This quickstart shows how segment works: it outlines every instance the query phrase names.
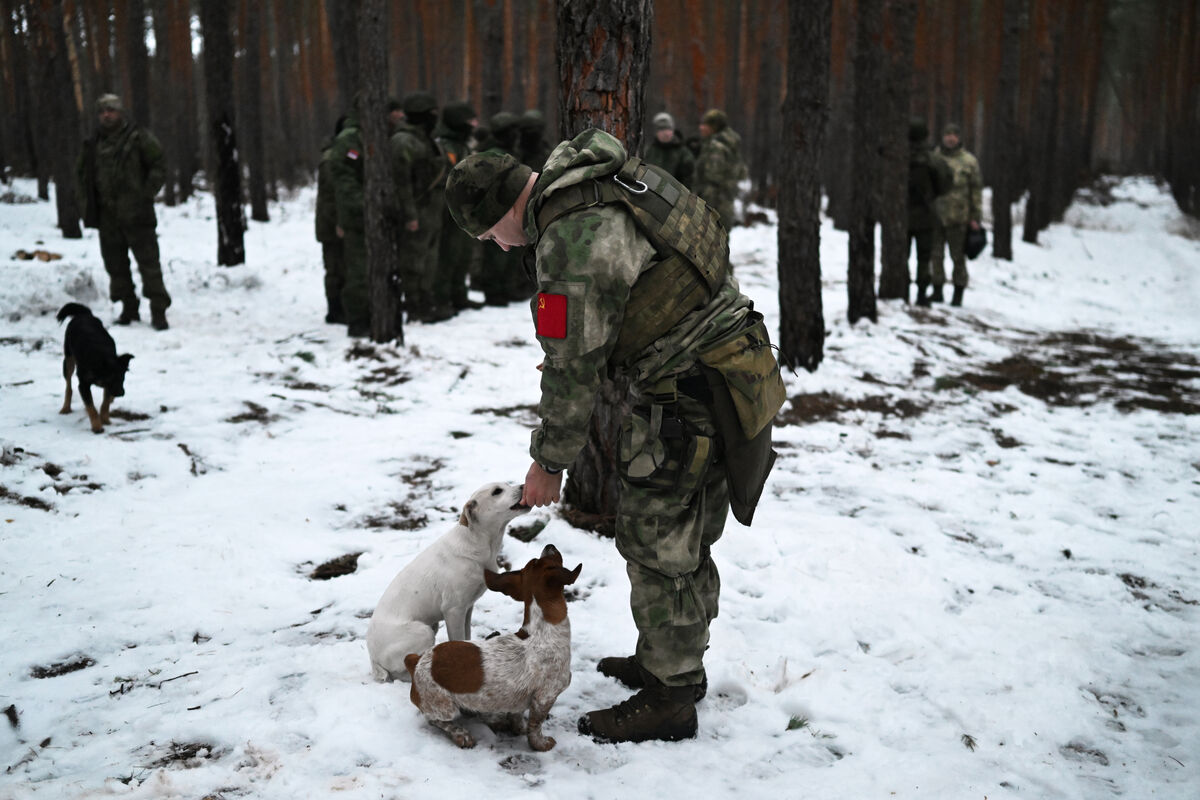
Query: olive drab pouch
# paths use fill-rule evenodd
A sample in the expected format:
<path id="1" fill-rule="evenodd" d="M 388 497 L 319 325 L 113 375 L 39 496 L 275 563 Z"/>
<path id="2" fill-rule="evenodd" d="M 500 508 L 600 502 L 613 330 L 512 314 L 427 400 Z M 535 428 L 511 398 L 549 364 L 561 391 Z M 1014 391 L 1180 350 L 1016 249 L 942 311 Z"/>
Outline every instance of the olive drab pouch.
<path id="1" fill-rule="evenodd" d="M 618 456 L 622 473 L 631 484 L 676 492 L 688 499 L 702 483 L 715 455 L 715 444 L 712 438 L 690 429 L 674 417 L 665 417 L 663 406 L 655 404 L 648 408 L 635 408 L 622 429 Z"/>

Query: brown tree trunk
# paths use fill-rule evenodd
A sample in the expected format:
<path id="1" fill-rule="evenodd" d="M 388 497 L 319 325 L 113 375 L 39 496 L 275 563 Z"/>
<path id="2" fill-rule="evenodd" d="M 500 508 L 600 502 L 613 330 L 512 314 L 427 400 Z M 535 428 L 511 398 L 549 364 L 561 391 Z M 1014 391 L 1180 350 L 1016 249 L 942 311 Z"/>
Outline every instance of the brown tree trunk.
<path id="1" fill-rule="evenodd" d="M 813 373 L 823 359 L 825 327 L 821 289 L 820 239 L 821 203 L 820 165 L 829 110 L 829 85 L 832 0 L 788 0 L 788 24 L 787 93 L 783 107 L 784 141 L 781 149 L 782 165 L 778 203 L 778 263 L 781 361 L 791 369 L 801 366 Z"/>
<path id="2" fill-rule="evenodd" d="M 126 38 L 123 46 L 127 54 L 128 80 L 130 88 L 130 96 L 127 104 L 137 125 L 144 128 L 151 128 L 150 65 L 146 42 L 146 16 L 144 0 L 126 0 Z"/>
<path id="3" fill-rule="evenodd" d="M 1019 156 L 1019 132 L 1017 114 L 1019 79 L 1019 55 L 1021 35 L 1021 26 L 1027 0 L 1004 0 L 999 84 L 995 118 L 998 135 L 992 139 L 998 144 L 995 160 L 996 167 L 991 180 L 993 188 L 992 212 L 994 225 L 992 251 L 995 257 L 1011 261 L 1013 257 L 1012 238 L 1012 204 L 1015 199 L 1015 182 L 1011 176 L 1017 172 Z"/>
<path id="4" fill-rule="evenodd" d="M 559 113 L 561 138 L 567 138 L 589 127 L 601 128 L 622 141 L 629 153 L 639 153 L 643 124 L 643 91 L 648 72 L 653 16 L 653 0 L 616 0 L 600 5 L 588 0 L 562 0 L 558 6 L 556 52 L 560 76 Z M 563 502 L 574 508 L 576 523 L 611 532 L 619 501 L 617 454 L 621 422 L 630 412 L 627 381 L 606 381 L 598 394 L 592 417 L 588 443 L 569 471 Z"/>
<path id="5" fill-rule="evenodd" d="M 473 0 L 475 8 L 474 20 L 482 41 L 476 68 L 482 66 L 481 97 L 480 111 L 483 115 L 480 119 L 482 125 L 487 125 L 490 118 L 504 108 L 505 97 L 503 93 L 504 69 L 497 67 L 503 63 L 504 43 L 504 35 L 502 14 L 503 4 L 498 0 Z"/>
<path id="6" fill-rule="evenodd" d="M 54 180 L 58 223 L 64 238 L 81 238 L 80 211 L 76 186 L 75 166 L 80 146 L 80 121 L 74 97 L 74 88 L 67 51 L 62 0 L 37 0 L 29 6 L 28 20 L 35 64 L 35 84 L 41 98 L 39 102 L 43 151 L 48 162 L 48 173 Z"/>
<path id="7" fill-rule="evenodd" d="M 242 60 L 243 106 L 244 113 L 242 129 L 245 137 L 249 196 L 251 208 L 251 219 L 262 223 L 270 220 L 267 201 L 266 158 L 264 143 L 262 95 L 262 28 L 263 6 L 260 0 L 247 0 L 245 11 L 246 28 L 242 33 L 244 55 Z"/>
<path id="8" fill-rule="evenodd" d="M 874 234 L 878 205 L 880 131 L 878 110 L 881 104 L 879 88 L 882 82 L 882 0 L 859 0 L 854 65 L 854 126 L 851 168 L 851 217 L 849 227 L 848 266 L 848 320 L 853 323 L 864 317 L 876 322 L 877 312 L 874 285 Z"/>
<path id="9" fill-rule="evenodd" d="M 908 266 L 909 242 L 907 219 L 909 148 L 907 134 L 912 82 L 916 12 L 916 0 L 888 0 L 886 10 L 888 38 L 886 50 L 887 68 L 883 91 L 885 101 L 881 108 L 884 125 L 882 135 L 880 192 L 881 196 L 881 263 L 879 294 L 880 299 L 908 299 L 910 278 Z"/>
<path id="10" fill-rule="evenodd" d="M 245 225 L 235 123 L 233 80 L 234 48 L 231 30 L 231 0 L 205 0 L 200 6 L 200 18 L 204 48 L 204 78 L 209 127 L 216 155 L 216 174 L 213 187 L 217 215 L 218 237 L 217 264 L 224 266 L 233 266 L 245 263 L 244 235 Z"/>
<path id="11" fill-rule="evenodd" d="M 333 51 L 338 89 L 338 106 L 344 113 L 352 109 L 360 73 L 359 64 L 359 49 L 356 10 L 358 6 L 358 0 L 324 0 L 326 15 Z"/>
<path id="12" fill-rule="evenodd" d="M 1057 103 L 1059 74 L 1057 59 L 1061 46 L 1062 34 L 1060 11 L 1057 3 L 1050 0 L 1037 0 L 1038 12 L 1035 16 L 1035 28 L 1038 44 L 1038 73 L 1037 96 L 1031 136 L 1030 189 L 1025 214 L 1022 240 L 1028 243 L 1037 243 L 1038 235 L 1051 223 L 1054 180 L 1054 171 L 1061 168 L 1057 162 L 1055 150 L 1058 109 Z"/>
<path id="13" fill-rule="evenodd" d="M 359 44 L 359 98 L 356 104 L 365 153 L 364 213 L 371 334 L 373 342 L 403 342 L 401 307 L 402 285 L 399 281 L 400 267 L 396 236 L 386 217 L 387 209 L 395 207 L 394 187 L 389 166 L 387 115 L 388 89 L 387 0 L 361 0 L 357 5 L 357 32 Z"/>

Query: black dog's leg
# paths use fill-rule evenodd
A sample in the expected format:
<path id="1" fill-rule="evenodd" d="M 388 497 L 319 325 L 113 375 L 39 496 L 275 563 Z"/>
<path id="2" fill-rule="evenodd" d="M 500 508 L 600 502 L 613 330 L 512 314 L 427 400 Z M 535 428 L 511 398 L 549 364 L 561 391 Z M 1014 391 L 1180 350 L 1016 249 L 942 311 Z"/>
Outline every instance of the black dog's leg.
<path id="1" fill-rule="evenodd" d="M 100 419 L 102 424 L 106 425 L 110 424 L 110 405 L 113 398 L 107 387 L 104 391 L 103 401 L 100 410 Z"/>
<path id="2" fill-rule="evenodd" d="M 86 383 L 81 380 L 79 384 L 79 392 L 85 404 L 85 408 L 88 414 L 93 433 L 99 433 L 103 431 L 103 427 L 100 414 L 95 407 L 91 391 L 91 385 Z"/>
<path id="3" fill-rule="evenodd" d="M 68 414 L 71 410 L 72 392 L 71 379 L 73 375 L 75 367 L 75 359 L 70 356 L 66 356 L 63 361 L 62 370 L 66 385 L 65 399 L 59 414 Z"/>

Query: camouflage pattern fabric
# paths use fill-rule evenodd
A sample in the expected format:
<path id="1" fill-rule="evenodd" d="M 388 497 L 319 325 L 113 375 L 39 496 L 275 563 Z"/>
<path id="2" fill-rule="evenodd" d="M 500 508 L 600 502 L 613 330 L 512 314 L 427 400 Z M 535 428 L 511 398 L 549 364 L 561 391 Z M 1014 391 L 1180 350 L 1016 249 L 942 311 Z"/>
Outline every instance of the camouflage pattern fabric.
<path id="1" fill-rule="evenodd" d="M 982 219 L 982 180 L 977 158 L 960 146 L 948 151 L 943 145 L 938 147 L 937 156 L 949 169 L 952 175 L 951 188 L 937 199 L 936 208 L 942 224 L 946 226 L 967 224 L 973 221 L 979 223 Z"/>
<path id="2" fill-rule="evenodd" d="M 695 168 L 695 157 L 676 134 L 671 141 L 665 144 L 656 139 L 652 141 L 643 157 L 643 161 L 663 168 L 686 187 L 693 188 L 693 184 Z"/>
<path id="3" fill-rule="evenodd" d="M 965 288 L 970 284 L 964 247 L 967 225 L 938 225 L 934 228 L 932 235 L 930 267 L 931 271 L 932 285 L 939 286 L 945 283 L 944 253 L 947 245 L 949 246 L 953 269 L 952 279 L 953 285 Z"/>
<path id="4" fill-rule="evenodd" d="M 318 242 L 324 243 L 338 240 L 337 231 L 337 211 L 335 195 L 332 150 L 333 140 L 331 137 L 322 147 L 322 153 L 317 172 L 317 191 L 315 217 L 315 235 Z"/>
<path id="5" fill-rule="evenodd" d="M 739 181 L 746 177 L 747 171 L 740 152 L 741 139 L 739 135 L 729 127 L 704 138 L 696 164 L 693 190 L 719 213 L 727 232 L 735 225 L 734 205 Z"/>
<path id="6" fill-rule="evenodd" d="M 364 151 L 357 119 L 351 116 L 346 119 L 343 129 L 334 140 L 329 156 L 331 164 L 336 212 L 336 223 L 343 231 L 343 247 L 344 281 L 341 294 L 342 305 L 348 325 L 362 329 L 370 324 L 364 220 Z"/>

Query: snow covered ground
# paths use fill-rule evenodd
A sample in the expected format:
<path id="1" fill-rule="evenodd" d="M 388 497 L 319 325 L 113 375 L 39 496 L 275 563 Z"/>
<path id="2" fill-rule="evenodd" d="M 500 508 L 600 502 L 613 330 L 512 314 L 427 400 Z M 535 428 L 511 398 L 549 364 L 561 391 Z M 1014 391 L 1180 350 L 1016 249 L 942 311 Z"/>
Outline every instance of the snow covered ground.
<path id="1" fill-rule="evenodd" d="M 776 429 L 780 459 L 751 530 L 732 522 L 714 551 L 725 585 L 707 662 L 711 685 L 694 742 L 601 746 L 575 733 L 579 714 L 628 695 L 593 670 L 596 659 L 632 650 L 625 570 L 610 541 L 571 527 L 547 509 L 531 514 L 550 523 L 530 544 L 507 538 L 504 554 L 518 566 L 551 541 L 583 571 L 571 609 L 575 676 L 546 725 L 559 746 L 545 755 L 478 726 L 479 747 L 461 752 L 420 717 L 403 686 L 371 682 L 364 637 L 370 611 L 395 572 L 453 522 L 469 493 L 487 481 L 523 479 L 541 356 L 524 306 L 469 312 L 443 324 L 407 327 L 404 347 L 370 346 L 324 324 L 321 269 L 308 190 L 273 207 L 271 223 L 251 223 L 245 267 L 215 267 L 216 227 L 208 197 L 160 213 L 160 240 L 172 306 L 169 332 L 109 326 L 121 351 L 136 355 L 111 427 L 94 436 L 81 409 L 62 417 L 60 305 L 75 299 L 112 319 L 97 238 L 61 240 L 50 203 L 0 204 L 0 709 L 0 798 L 603 798 L 620 797 L 1019 798 L 1200 797 L 1200 314 L 1200 236 L 1152 181 L 1124 181 L 1109 206 L 1079 204 L 1035 246 L 1017 242 L 1015 261 L 976 260 L 963 309 L 881 303 L 879 323 L 845 323 L 845 235 L 823 230 L 827 357 L 817 373 L 787 376 L 791 398 Z M 744 288 L 777 329 L 775 227 L 762 225 L 733 232 L 734 261 Z M 520 609 L 492 593 L 476 606 L 475 636 L 519 627 Z M 317 565 L 357 552 L 357 571 L 328 580 L 309 579 Z M 40 247 L 63 255 L 61 261 L 18 261 L 11 254 Z"/>

